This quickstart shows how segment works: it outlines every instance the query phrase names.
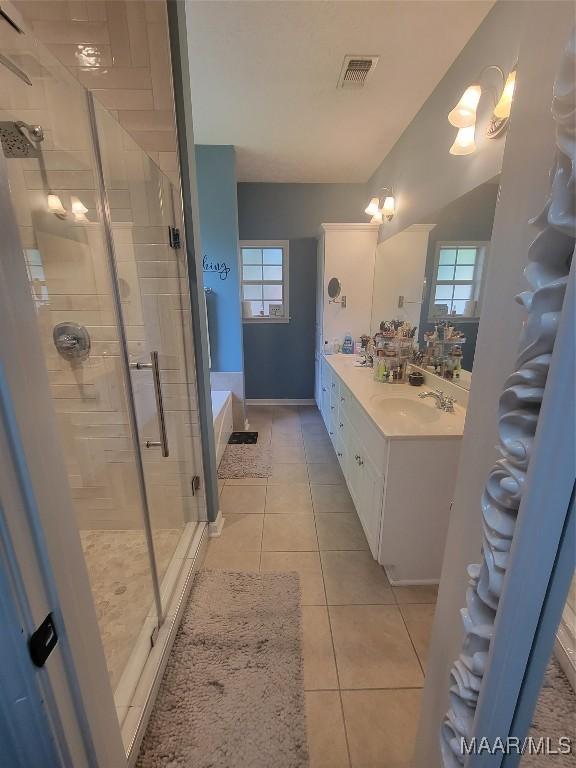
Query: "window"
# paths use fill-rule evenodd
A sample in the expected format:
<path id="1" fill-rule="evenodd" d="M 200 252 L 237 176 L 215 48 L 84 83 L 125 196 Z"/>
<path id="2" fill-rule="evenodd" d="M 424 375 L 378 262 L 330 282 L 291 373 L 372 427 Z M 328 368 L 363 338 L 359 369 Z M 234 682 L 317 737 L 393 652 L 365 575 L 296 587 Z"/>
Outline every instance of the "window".
<path id="1" fill-rule="evenodd" d="M 431 289 L 429 320 L 433 321 L 445 317 L 455 317 L 466 320 L 479 319 L 483 270 L 489 243 L 467 242 L 445 242 L 437 245 L 433 283 Z"/>
<path id="2" fill-rule="evenodd" d="M 287 241 L 242 241 L 240 246 L 241 289 L 242 313 L 244 322 L 289 322 L 288 291 L 288 266 L 289 250 Z"/>

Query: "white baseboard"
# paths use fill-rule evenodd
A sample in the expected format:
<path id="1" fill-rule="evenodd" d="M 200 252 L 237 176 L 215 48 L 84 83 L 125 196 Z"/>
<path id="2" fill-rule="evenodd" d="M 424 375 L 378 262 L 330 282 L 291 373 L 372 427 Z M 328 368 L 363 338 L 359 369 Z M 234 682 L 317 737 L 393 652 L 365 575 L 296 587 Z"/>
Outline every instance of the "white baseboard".
<path id="1" fill-rule="evenodd" d="M 216 520 L 208 523 L 208 535 L 210 538 L 214 537 L 218 537 L 221 535 L 224 523 L 224 518 L 223 518 L 221 510 L 218 510 L 218 512 Z"/>
<path id="2" fill-rule="evenodd" d="M 246 403 L 249 407 L 250 405 L 259 406 L 270 406 L 293 405 L 316 405 L 316 402 L 314 398 L 295 399 L 281 399 L 247 399 Z"/>
<path id="3" fill-rule="evenodd" d="M 391 575 L 386 567 L 384 565 L 384 569 L 390 585 L 395 587 L 404 586 L 436 586 L 440 583 L 439 579 L 423 579 L 419 580 L 401 579 L 394 579 Z"/>

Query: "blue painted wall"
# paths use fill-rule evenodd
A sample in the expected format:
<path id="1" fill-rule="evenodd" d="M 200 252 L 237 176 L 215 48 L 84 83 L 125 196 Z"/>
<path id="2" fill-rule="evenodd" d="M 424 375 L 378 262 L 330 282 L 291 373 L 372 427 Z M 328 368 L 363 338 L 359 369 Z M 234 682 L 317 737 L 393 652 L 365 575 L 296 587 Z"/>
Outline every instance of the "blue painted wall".
<path id="1" fill-rule="evenodd" d="M 317 257 L 317 235 L 321 223 L 346 222 L 366 222 L 366 184 L 294 184 L 272 183 L 238 183 L 238 211 L 240 239 L 289 240 L 290 322 L 286 324 L 244 324 L 244 352 L 246 397 L 253 399 L 301 399 L 314 397 L 314 348 Z"/>
<path id="2" fill-rule="evenodd" d="M 211 354 L 211 371 L 243 371 L 243 353 L 238 260 L 238 218 L 235 161 L 235 150 L 233 146 L 216 146 L 196 145 L 196 164 L 202 252 L 205 263 L 204 276 L 204 285 L 214 292 L 207 296 L 208 318 Z"/>
<path id="3" fill-rule="evenodd" d="M 437 216 L 431 215 L 431 220 L 437 222 L 429 237 L 426 265 L 426 276 L 427 292 L 422 305 L 419 332 L 419 340 L 422 345 L 424 332 L 433 329 L 434 324 L 427 321 L 432 292 L 436 247 L 438 241 L 490 241 L 499 186 L 494 183 L 487 183 L 478 187 L 447 206 Z M 471 372 L 475 353 L 476 341 L 479 323 L 475 321 L 452 321 L 466 336 L 467 341 L 463 348 L 462 367 Z"/>

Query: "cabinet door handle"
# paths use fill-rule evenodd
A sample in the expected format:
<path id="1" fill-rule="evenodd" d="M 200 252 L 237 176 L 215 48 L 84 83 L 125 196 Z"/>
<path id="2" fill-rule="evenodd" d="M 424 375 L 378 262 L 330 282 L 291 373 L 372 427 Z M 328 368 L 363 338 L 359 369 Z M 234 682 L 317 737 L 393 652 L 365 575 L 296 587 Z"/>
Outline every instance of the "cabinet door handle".
<path id="1" fill-rule="evenodd" d="M 335 410 L 335 406 L 331 406 L 331 410 L 334 411 Z"/>
<path id="2" fill-rule="evenodd" d="M 340 397 L 341 402 L 345 402 L 345 398 L 341 396 L 341 399 Z"/>
<path id="3" fill-rule="evenodd" d="M 360 460 L 360 456 L 359 455 L 355 455 L 355 460 L 358 462 Z"/>
<path id="4" fill-rule="evenodd" d="M 358 463 L 359 466 L 363 466 L 364 464 L 364 462 L 360 457 Z"/>
<path id="5" fill-rule="evenodd" d="M 332 385 L 332 388 L 335 388 L 335 383 L 332 383 L 331 387 Z"/>
<path id="6" fill-rule="evenodd" d="M 329 433 L 330 436 L 333 436 L 334 433 L 331 431 Z"/>
<path id="7" fill-rule="evenodd" d="M 341 421 L 339 425 L 341 429 L 342 427 L 343 429 L 344 425 Z"/>
<path id="8" fill-rule="evenodd" d="M 326 387 L 323 386 L 322 388 L 322 392 L 326 392 Z"/>
<path id="9" fill-rule="evenodd" d="M 337 456 L 341 458 L 343 454 L 341 452 L 337 452 Z"/>

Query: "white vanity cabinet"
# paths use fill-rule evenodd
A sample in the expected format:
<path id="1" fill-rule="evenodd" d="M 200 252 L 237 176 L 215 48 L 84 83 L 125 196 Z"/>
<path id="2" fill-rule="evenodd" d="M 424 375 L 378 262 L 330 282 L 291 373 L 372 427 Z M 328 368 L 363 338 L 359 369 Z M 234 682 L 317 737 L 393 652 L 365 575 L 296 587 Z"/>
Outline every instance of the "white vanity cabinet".
<path id="1" fill-rule="evenodd" d="M 381 518 L 382 501 L 384 490 L 384 465 L 387 441 L 380 435 L 370 434 L 373 427 L 359 419 L 357 409 L 360 407 L 348 388 L 343 383 L 323 358 L 321 368 L 322 414 L 350 492 L 374 559 L 378 558 Z"/>
<path id="2" fill-rule="evenodd" d="M 461 441 L 459 435 L 395 436 L 388 436 L 377 426 L 349 387 L 344 383 L 326 357 L 320 360 L 320 408 L 373 557 L 384 567 L 391 584 L 431 584 L 439 581 Z M 396 385 L 377 385 L 380 391 L 390 392 L 394 396 Z M 371 379 L 371 371 L 363 370 L 356 373 Z"/>

